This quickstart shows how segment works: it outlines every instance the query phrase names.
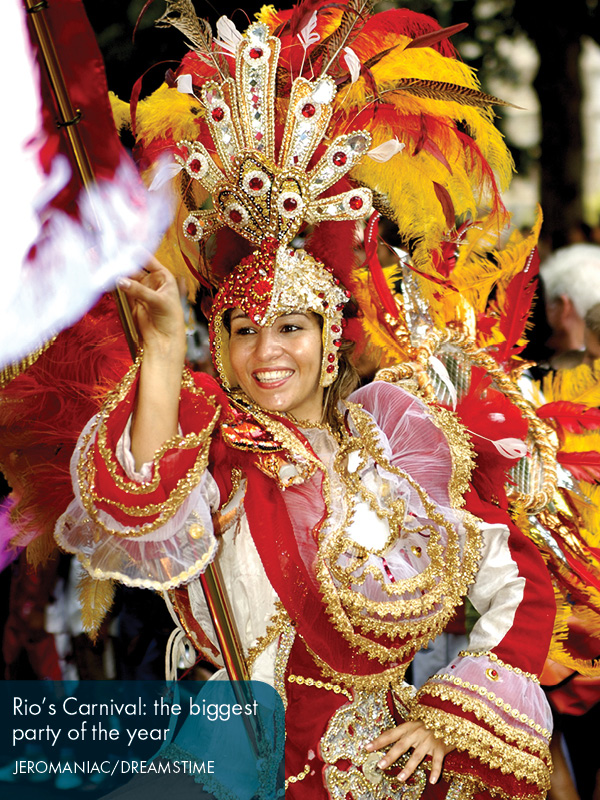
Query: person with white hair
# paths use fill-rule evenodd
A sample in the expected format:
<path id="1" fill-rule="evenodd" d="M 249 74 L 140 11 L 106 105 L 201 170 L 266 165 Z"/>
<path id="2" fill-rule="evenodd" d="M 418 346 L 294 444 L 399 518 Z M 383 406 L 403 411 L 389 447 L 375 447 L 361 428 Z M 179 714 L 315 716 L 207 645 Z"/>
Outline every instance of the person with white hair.
<path id="1" fill-rule="evenodd" d="M 540 272 L 544 288 L 547 320 L 553 333 L 546 344 L 554 350 L 555 358 L 571 351 L 584 350 L 584 318 L 589 309 L 600 301 L 600 246 L 586 243 L 578 243 L 558 249 L 542 262 Z"/>

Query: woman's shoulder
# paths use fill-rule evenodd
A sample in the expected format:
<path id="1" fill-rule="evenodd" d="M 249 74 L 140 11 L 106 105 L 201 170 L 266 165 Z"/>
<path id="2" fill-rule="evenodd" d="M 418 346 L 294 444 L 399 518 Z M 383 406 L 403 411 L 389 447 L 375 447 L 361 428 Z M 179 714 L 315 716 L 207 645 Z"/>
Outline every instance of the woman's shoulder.
<path id="1" fill-rule="evenodd" d="M 352 403 L 357 404 L 370 415 L 389 443 L 390 459 L 392 464 L 409 474 L 431 493 L 451 498 L 452 505 L 462 505 L 462 495 L 466 492 L 473 467 L 473 452 L 470 438 L 466 429 L 452 412 L 436 404 L 429 403 L 406 388 L 383 381 L 375 381 L 354 392 L 348 399 Z"/>

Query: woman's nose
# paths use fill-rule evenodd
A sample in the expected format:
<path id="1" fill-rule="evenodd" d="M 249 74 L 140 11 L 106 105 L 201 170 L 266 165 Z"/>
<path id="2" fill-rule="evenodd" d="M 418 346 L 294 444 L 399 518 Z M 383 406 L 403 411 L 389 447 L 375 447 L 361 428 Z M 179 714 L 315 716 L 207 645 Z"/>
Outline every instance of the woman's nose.
<path id="1" fill-rule="evenodd" d="M 266 328 L 261 328 L 256 335 L 256 339 L 255 356 L 261 360 L 265 360 L 273 358 L 281 352 L 281 346 L 278 338 L 271 328 Z"/>

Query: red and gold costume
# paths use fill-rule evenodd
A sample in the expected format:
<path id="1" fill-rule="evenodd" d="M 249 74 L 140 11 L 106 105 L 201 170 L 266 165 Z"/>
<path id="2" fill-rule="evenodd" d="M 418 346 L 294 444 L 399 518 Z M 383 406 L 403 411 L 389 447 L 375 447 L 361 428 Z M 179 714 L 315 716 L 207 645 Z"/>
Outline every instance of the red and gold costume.
<path id="1" fill-rule="evenodd" d="M 542 668 L 552 631 L 555 607 L 552 589 L 538 551 L 497 509 L 471 495 L 479 513 L 489 511 L 489 522 L 482 522 L 461 508 L 471 469 L 471 453 L 464 430 L 452 414 L 429 405 L 396 386 L 379 381 L 356 392 L 341 410 L 338 429 L 304 428 L 259 409 L 238 392 L 226 394 L 211 377 L 186 375 L 181 400 L 181 436 L 165 444 L 155 461 L 136 474 L 123 437 L 135 394 L 134 368 L 82 436 L 74 461 L 79 496 L 60 521 L 56 534 L 62 547 L 77 553 L 92 576 L 165 591 L 185 585 L 169 595 L 193 643 L 218 665 L 211 625 L 195 578 L 213 557 L 220 537 L 219 558 L 252 676 L 273 683 L 285 703 L 287 797 L 438 797 L 543 797 L 549 785 L 548 739 L 552 720 L 535 674 Z M 399 769 L 378 773 L 363 746 L 383 730 L 406 719 L 421 719 L 456 750 L 446 758 L 442 783 L 430 787 L 425 764 L 405 786 L 393 778 Z M 426 683 L 417 694 L 402 679 L 414 652 L 442 630 L 466 591 L 482 615 L 472 634 L 471 649 Z"/>

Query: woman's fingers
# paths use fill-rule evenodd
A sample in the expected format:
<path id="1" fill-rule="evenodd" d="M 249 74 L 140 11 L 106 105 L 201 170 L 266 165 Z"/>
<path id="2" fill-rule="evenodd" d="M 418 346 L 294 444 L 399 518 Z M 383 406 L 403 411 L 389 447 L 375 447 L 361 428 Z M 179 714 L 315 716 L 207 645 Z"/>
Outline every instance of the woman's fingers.
<path id="1" fill-rule="evenodd" d="M 161 351 L 170 348 L 169 342 L 181 344 L 185 337 L 185 326 L 178 285 L 173 275 L 154 257 L 148 254 L 146 268 L 129 277 L 119 279 L 118 285 L 128 297 L 145 349 L 157 344 Z"/>
<path id="2" fill-rule="evenodd" d="M 431 731 L 419 721 L 404 723 L 385 732 L 366 746 L 366 750 L 370 752 L 379 750 L 391 744 L 389 751 L 383 755 L 378 764 L 379 769 L 386 769 L 396 762 L 402 755 L 412 749 L 413 751 L 398 777 L 402 781 L 407 780 L 427 755 L 431 756 L 431 764 L 430 783 L 436 783 L 441 774 L 445 755 L 454 748 L 444 744 L 443 740 L 436 738 Z"/>
<path id="3" fill-rule="evenodd" d="M 443 745 L 439 748 L 435 748 L 432 758 L 430 777 L 430 783 L 436 783 L 441 776 L 445 755 L 453 749 Z"/>

